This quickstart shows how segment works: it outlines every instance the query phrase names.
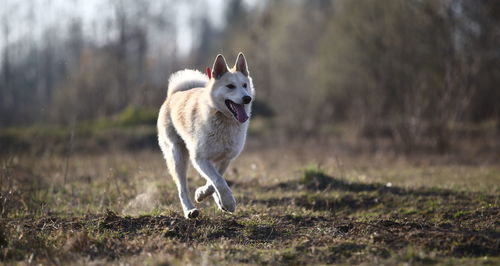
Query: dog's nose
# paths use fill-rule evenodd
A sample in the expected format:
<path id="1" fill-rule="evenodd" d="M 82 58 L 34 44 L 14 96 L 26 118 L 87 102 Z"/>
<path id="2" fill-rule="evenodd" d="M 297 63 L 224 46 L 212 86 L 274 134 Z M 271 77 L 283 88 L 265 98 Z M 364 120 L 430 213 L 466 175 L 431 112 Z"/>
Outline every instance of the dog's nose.
<path id="1" fill-rule="evenodd" d="M 244 104 L 247 104 L 251 102 L 252 98 L 249 96 L 246 96 L 242 97 L 242 100 Z"/>

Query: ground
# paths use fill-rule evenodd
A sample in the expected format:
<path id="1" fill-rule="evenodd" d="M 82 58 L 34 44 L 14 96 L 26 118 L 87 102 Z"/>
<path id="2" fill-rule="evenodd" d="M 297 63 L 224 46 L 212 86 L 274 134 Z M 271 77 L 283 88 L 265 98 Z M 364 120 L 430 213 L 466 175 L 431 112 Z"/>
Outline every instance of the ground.
<path id="1" fill-rule="evenodd" d="M 305 145 L 276 148 L 248 148 L 230 168 L 226 176 L 238 202 L 237 210 L 234 214 L 221 213 L 211 199 L 199 205 L 201 216 L 194 220 L 183 219 L 175 188 L 158 149 L 152 148 L 135 151 L 59 154 L 11 155 L 2 158 L 1 182 L 0 261 L 54 264 L 122 263 L 183 265 L 188 264 L 356 264 L 360 263 L 377 264 L 500 264 L 500 162 L 495 160 L 462 160 L 439 155 L 413 157 L 373 153 L 341 152 L 333 145 Z M 189 175 L 191 193 L 204 182 L 191 168 Z"/>

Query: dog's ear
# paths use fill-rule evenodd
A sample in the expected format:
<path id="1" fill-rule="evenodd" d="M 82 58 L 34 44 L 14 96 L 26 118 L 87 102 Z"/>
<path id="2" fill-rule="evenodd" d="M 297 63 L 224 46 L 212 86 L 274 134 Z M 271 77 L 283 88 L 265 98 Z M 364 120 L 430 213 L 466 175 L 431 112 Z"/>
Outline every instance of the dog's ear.
<path id="1" fill-rule="evenodd" d="M 240 72 L 246 76 L 250 75 L 249 74 L 249 73 L 246 60 L 244 55 L 241 51 L 238 55 L 237 59 L 235 63 L 235 69 Z"/>
<path id="2" fill-rule="evenodd" d="M 228 69 L 225 58 L 224 59 L 223 55 L 219 54 L 216 58 L 212 69 L 212 72 L 214 79 L 218 79 L 227 72 L 228 72 Z"/>

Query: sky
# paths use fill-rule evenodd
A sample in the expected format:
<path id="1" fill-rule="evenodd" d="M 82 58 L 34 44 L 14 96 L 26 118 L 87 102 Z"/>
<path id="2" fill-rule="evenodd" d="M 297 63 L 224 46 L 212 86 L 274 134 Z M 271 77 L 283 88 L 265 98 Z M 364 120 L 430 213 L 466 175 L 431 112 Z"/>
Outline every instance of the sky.
<path id="1" fill-rule="evenodd" d="M 63 26 L 70 22 L 71 18 L 80 17 L 83 23 L 84 33 L 89 37 L 96 38 L 96 36 L 106 36 L 107 34 L 102 27 L 98 28 L 91 22 L 104 18 L 109 17 L 113 15 L 112 10 L 106 5 L 114 0 L 21 0 L 2 0 L 2 4 L 0 8 L 0 22 L 5 24 L 6 20 L 10 25 L 10 33 L 6 40 L 3 27 L 0 32 L 0 50 L 2 50 L 6 43 L 14 43 L 20 39 L 30 38 L 34 41 L 41 40 L 44 30 L 51 25 L 56 25 Z M 174 10 L 175 18 L 178 35 L 177 42 L 181 54 L 188 53 L 192 45 L 193 33 L 190 23 L 190 18 L 194 13 L 199 12 L 198 8 L 206 8 L 212 23 L 216 27 L 222 27 L 224 23 L 224 3 L 228 1 L 220 0 L 191 0 L 187 1 L 177 0 L 169 0 L 175 4 L 170 5 Z M 244 3 L 249 7 L 254 6 L 260 0 L 245 0 Z M 150 1 L 151 4 L 159 3 L 159 1 Z M 195 5 L 205 2 L 204 6 Z"/>

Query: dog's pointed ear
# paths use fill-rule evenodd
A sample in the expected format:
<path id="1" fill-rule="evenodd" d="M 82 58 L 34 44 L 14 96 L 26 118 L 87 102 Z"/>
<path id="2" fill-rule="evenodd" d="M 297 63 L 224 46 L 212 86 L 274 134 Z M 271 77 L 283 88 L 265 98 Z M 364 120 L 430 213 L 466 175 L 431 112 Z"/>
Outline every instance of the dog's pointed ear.
<path id="1" fill-rule="evenodd" d="M 249 74 L 249 73 L 246 60 L 244 55 L 241 51 L 238 55 L 237 59 L 235 63 L 235 69 L 240 72 L 246 76 L 250 75 Z"/>
<path id="2" fill-rule="evenodd" d="M 214 79 L 218 79 L 227 72 L 228 72 L 228 68 L 226 62 L 226 61 L 223 55 L 219 54 L 216 58 L 212 69 L 212 72 Z"/>

